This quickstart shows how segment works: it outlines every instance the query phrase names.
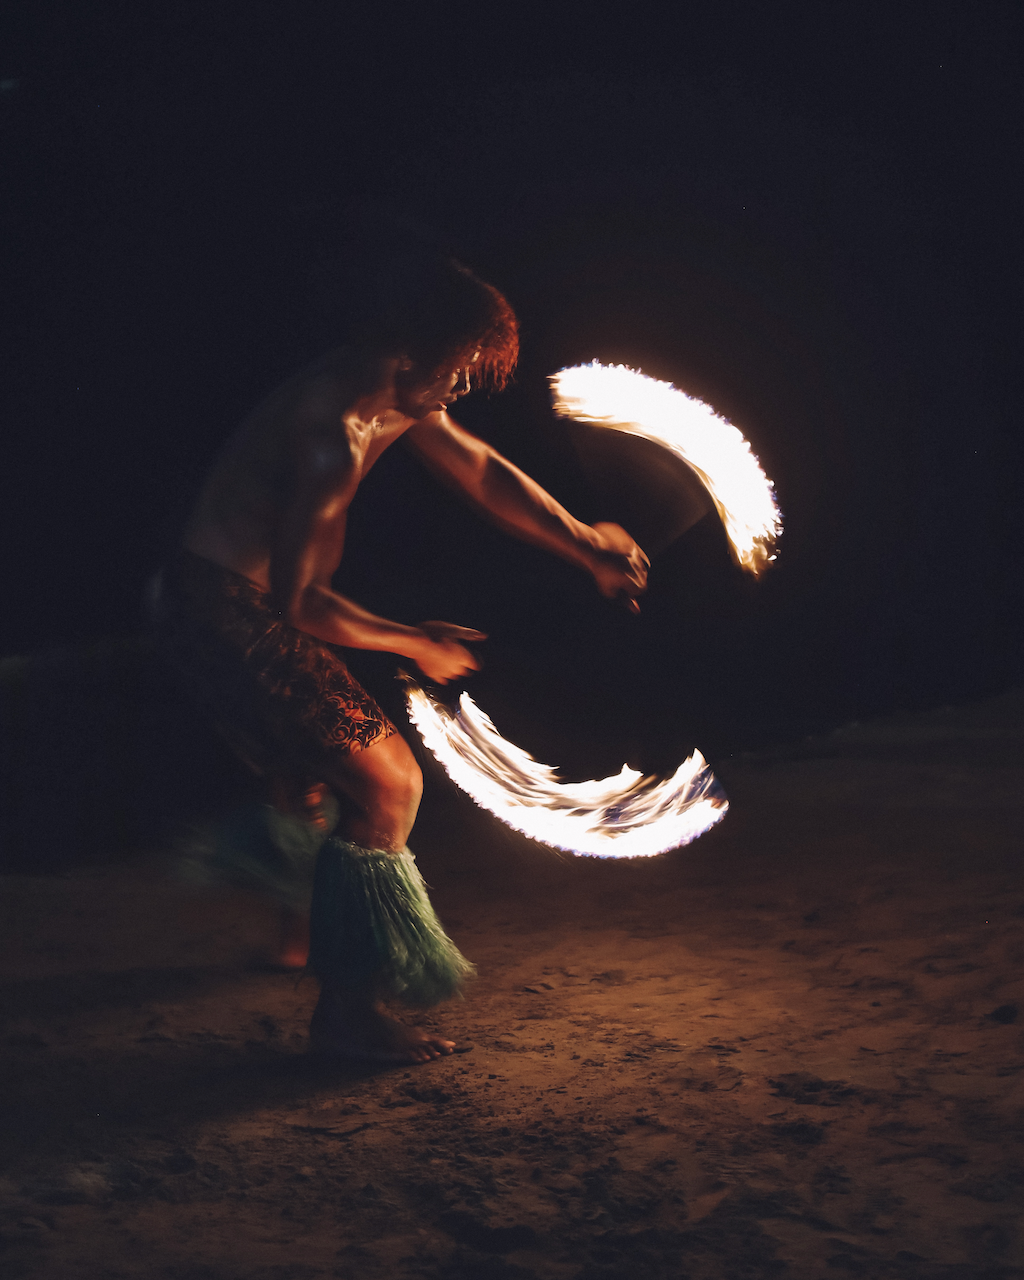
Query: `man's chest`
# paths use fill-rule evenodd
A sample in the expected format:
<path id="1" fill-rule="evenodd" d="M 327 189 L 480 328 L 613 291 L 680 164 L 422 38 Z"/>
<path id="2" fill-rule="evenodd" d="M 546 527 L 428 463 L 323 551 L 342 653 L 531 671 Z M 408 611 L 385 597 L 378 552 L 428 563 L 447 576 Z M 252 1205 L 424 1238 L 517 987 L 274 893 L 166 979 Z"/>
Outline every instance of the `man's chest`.
<path id="1" fill-rule="evenodd" d="M 372 424 L 370 432 L 366 436 L 362 450 L 361 475 L 365 476 L 383 453 L 402 436 L 413 424 L 413 419 L 394 411 L 390 411 Z"/>

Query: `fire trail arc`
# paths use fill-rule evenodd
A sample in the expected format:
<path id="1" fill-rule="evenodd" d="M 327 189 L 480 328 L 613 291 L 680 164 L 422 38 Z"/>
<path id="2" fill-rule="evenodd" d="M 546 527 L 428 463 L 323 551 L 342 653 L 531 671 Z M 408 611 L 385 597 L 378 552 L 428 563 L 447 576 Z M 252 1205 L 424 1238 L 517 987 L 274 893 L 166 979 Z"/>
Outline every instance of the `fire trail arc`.
<path id="1" fill-rule="evenodd" d="M 559 782 L 557 772 L 501 736 L 488 716 L 463 692 L 455 714 L 410 679 L 406 693 L 410 719 L 454 783 L 506 824 L 537 841 L 578 854 L 613 858 L 651 856 L 690 843 L 724 816 L 729 803 L 701 753 L 697 750 L 667 779 L 645 777 L 624 765 L 618 775 L 576 784 Z M 705 487 L 722 520 L 734 559 L 747 571 L 757 576 L 772 559 L 782 525 L 774 490 L 740 431 L 704 402 L 634 369 L 593 363 L 561 370 L 550 378 L 555 409 L 563 417 L 642 437 L 664 448 L 687 464 Z"/>

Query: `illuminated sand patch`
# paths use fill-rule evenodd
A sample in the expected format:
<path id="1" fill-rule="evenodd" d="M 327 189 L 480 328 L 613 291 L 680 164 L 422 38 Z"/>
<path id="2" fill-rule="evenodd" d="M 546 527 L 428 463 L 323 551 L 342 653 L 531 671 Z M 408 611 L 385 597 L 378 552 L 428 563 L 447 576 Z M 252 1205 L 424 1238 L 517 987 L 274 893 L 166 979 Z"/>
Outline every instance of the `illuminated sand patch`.
<path id="1" fill-rule="evenodd" d="M 669 779 L 658 781 L 626 767 L 612 777 L 580 783 L 559 783 L 556 771 L 501 737 L 489 717 L 463 692 L 455 715 L 410 679 L 406 691 L 409 714 L 427 746 L 461 790 L 508 825 L 535 840 L 564 850 L 603 857 L 648 857 L 691 842 L 723 817 L 729 804 L 703 757 L 696 750 Z"/>
<path id="2" fill-rule="evenodd" d="M 562 370 L 550 378 L 556 413 L 575 420 L 639 436 L 670 450 L 696 473 L 711 497 L 722 520 L 736 561 L 756 576 L 774 556 L 774 545 L 781 533 L 781 518 L 772 486 L 740 431 L 706 404 L 670 385 L 623 366 L 607 366 L 595 362 Z"/>

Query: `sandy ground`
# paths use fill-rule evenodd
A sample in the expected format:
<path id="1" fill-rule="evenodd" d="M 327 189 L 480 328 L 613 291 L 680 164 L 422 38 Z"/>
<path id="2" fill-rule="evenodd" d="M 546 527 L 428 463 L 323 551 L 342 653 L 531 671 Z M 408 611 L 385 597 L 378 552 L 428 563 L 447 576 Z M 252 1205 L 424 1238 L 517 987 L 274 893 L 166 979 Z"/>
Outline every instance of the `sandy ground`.
<path id="1" fill-rule="evenodd" d="M 237 895 L 203 896 L 171 880 L 156 857 L 53 878 L 5 877 L 2 947 L 3 1163 L 0 1270 L 6 1278 L 173 1277 L 177 1280 L 450 1277 L 454 1280 L 863 1276 L 987 1280 L 1024 1276 L 1024 1129 L 1024 890 L 1017 878 L 1024 785 L 1024 697 L 1016 693 L 983 705 L 860 726 L 793 748 L 719 764 L 733 807 L 723 824 L 687 850 L 628 865 L 557 857 L 503 829 L 433 778 L 415 843 L 442 917 L 481 973 L 466 995 L 435 1018 L 465 1052 L 425 1067 L 369 1070 L 321 1066 L 306 1056 L 304 1029 L 316 996 L 313 981 L 267 972 L 258 962 L 271 930 L 268 912 Z"/>

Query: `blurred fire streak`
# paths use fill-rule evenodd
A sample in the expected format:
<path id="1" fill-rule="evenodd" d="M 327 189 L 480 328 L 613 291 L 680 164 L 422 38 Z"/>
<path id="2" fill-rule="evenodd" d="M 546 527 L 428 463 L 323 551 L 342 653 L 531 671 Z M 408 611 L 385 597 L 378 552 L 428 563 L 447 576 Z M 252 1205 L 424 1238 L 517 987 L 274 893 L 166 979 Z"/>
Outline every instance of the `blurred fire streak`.
<path id="1" fill-rule="evenodd" d="M 669 450 L 693 470 L 707 490 L 723 522 L 734 557 L 741 566 L 756 576 L 774 558 L 773 549 L 783 527 L 773 488 L 740 431 L 706 404 L 671 385 L 624 366 L 607 366 L 596 362 L 564 369 L 550 378 L 556 412 L 562 416 L 644 438 Z"/>
<path id="2" fill-rule="evenodd" d="M 455 715 L 407 676 L 406 693 L 409 714 L 427 746 L 461 790 L 508 825 L 535 840 L 568 851 L 602 857 L 648 857 L 691 842 L 724 816 L 729 803 L 700 752 L 696 750 L 670 778 L 659 781 L 624 766 L 616 776 L 579 783 L 559 783 L 555 770 L 500 736 L 491 719 L 463 692 Z"/>

